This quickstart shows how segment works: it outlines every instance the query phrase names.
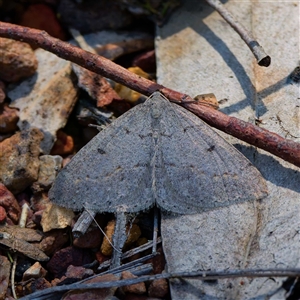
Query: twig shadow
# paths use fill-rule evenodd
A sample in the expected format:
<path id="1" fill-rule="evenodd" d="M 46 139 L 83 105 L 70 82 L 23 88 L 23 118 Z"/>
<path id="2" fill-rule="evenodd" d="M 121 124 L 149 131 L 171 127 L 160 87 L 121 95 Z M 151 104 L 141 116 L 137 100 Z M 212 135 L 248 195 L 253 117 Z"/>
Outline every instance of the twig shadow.
<path id="1" fill-rule="evenodd" d="M 233 145 L 246 157 L 250 160 L 250 161 L 261 173 L 264 178 L 268 181 L 272 182 L 274 185 L 283 187 L 294 191 L 300 194 L 300 189 L 299 180 L 296 180 L 296 178 L 300 178 L 300 171 L 293 168 L 286 167 L 281 164 L 280 159 L 276 159 L 272 156 L 255 151 L 253 147 L 239 144 Z"/>

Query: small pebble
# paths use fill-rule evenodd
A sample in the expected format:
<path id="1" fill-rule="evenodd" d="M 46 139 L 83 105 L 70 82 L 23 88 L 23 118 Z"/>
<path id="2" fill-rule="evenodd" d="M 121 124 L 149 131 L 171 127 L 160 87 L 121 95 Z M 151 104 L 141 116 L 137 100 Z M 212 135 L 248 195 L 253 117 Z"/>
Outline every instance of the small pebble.
<path id="1" fill-rule="evenodd" d="M 6 216 L 6 212 L 4 208 L 5 207 L 0 206 L 0 224 L 5 223 L 7 215 Z"/>
<path id="2" fill-rule="evenodd" d="M 148 293 L 149 297 L 152 297 L 163 298 L 168 294 L 169 290 L 168 283 L 166 279 L 162 278 L 163 279 L 157 279 L 152 281 L 148 289 Z"/>
<path id="3" fill-rule="evenodd" d="M 45 236 L 39 245 L 39 249 L 45 253 L 47 255 L 52 255 L 58 251 L 65 245 L 69 242 L 70 237 L 69 233 L 65 230 L 52 230 L 44 234 L 44 236 Z"/>
<path id="4" fill-rule="evenodd" d="M 152 263 L 153 267 L 153 273 L 156 274 L 161 274 L 165 269 L 166 262 L 165 259 L 162 247 L 161 246 L 157 248 L 157 252 L 160 254 L 148 260 L 147 259 L 147 263 Z"/>
<path id="5" fill-rule="evenodd" d="M 11 220 L 15 223 L 17 223 L 18 222 L 21 210 L 19 205 L 16 199 L 12 193 L 1 183 L 0 184 L 0 204 L 2 208 L 4 208 L 7 214 Z"/>
<path id="6" fill-rule="evenodd" d="M 112 255 L 113 250 L 111 244 L 115 226 L 115 220 L 110 220 L 105 228 L 105 233 L 107 237 L 108 238 L 104 238 L 101 247 L 101 251 L 104 255 L 108 256 Z M 132 224 L 132 226 L 127 226 L 127 231 L 128 231 L 130 227 L 130 231 L 126 241 L 124 247 L 128 247 L 134 243 L 136 241 L 137 241 L 141 234 L 141 230 L 137 224 Z M 111 243 L 108 242 L 110 241 Z"/>
<path id="7" fill-rule="evenodd" d="M 75 238 L 73 242 L 73 245 L 79 248 L 91 248 L 89 249 L 95 248 L 99 248 L 101 244 L 103 236 L 103 235 L 99 229 L 97 228 L 91 228 L 84 234 L 78 238 Z"/>
<path id="8" fill-rule="evenodd" d="M 127 286 L 122 287 L 123 292 L 126 293 L 140 294 L 139 295 L 146 293 L 146 286 L 144 282 L 141 282 L 139 283 Z M 134 275 L 128 271 L 123 271 L 121 277 L 121 279 L 129 279 L 136 278 L 138 277 Z"/>
<path id="9" fill-rule="evenodd" d="M 79 280 L 92 276 L 94 274 L 92 270 L 91 269 L 87 269 L 83 267 L 79 266 L 75 266 L 71 265 L 67 268 L 66 275 L 66 277 L 69 278 Z"/>
<path id="10" fill-rule="evenodd" d="M 34 193 L 39 192 L 45 191 L 49 190 L 55 179 L 59 170 L 61 169 L 62 163 L 62 157 L 58 155 L 43 155 L 39 157 L 40 163 L 40 167 L 39 169 L 37 181 L 34 182 L 31 187 Z"/>
<path id="11" fill-rule="evenodd" d="M 36 262 L 28 269 L 24 272 L 22 281 L 26 281 L 33 278 L 38 278 L 45 277 L 47 275 L 47 271 L 43 268 L 39 262 Z"/>
<path id="12" fill-rule="evenodd" d="M 0 38 L 0 79 L 7 82 L 16 82 L 24 78 L 27 78 L 31 76 L 36 72 L 38 63 L 33 51 L 29 44 L 4 38 Z"/>
<path id="13" fill-rule="evenodd" d="M 99 263 L 100 264 L 101 264 L 106 261 L 110 259 L 110 258 L 109 256 L 105 256 L 101 251 L 102 250 L 98 251 L 97 251 L 95 255 L 96 255 L 96 258 Z"/>
<path id="14" fill-rule="evenodd" d="M 47 204 L 42 216 L 41 225 L 43 229 L 43 232 L 47 232 L 53 229 L 62 229 L 67 227 L 71 225 L 72 224 L 72 220 L 75 216 L 73 211 L 69 209 L 62 207 L 56 205 L 52 203 L 48 203 L 50 204 Z"/>
<path id="15" fill-rule="evenodd" d="M 53 146 L 53 147 L 51 150 L 51 155 L 59 155 L 63 156 L 72 153 L 74 150 L 74 142 L 72 136 L 68 135 L 61 130 L 60 129 L 57 133 L 57 139 Z"/>
<path id="16" fill-rule="evenodd" d="M 0 299 L 7 299 L 6 296 L 7 289 L 10 282 L 10 278 L 11 264 L 7 257 L 5 256 L 1 256 L 0 254 L 0 279 L 1 277 L 0 284 Z"/>
<path id="17" fill-rule="evenodd" d="M 93 262 L 93 258 L 87 250 L 69 246 L 69 247 L 64 248 L 55 252 L 51 259 L 50 260 L 47 265 L 48 271 L 52 273 L 52 275 L 56 277 L 60 277 L 65 274 L 66 271 L 69 266 L 69 265 L 80 266 Z"/>
<path id="18" fill-rule="evenodd" d="M 4 85 L 3 81 L 0 80 L 0 104 L 4 102 L 4 99 L 6 98 L 5 87 L 5 83 Z"/>
<path id="19" fill-rule="evenodd" d="M 5 103 L 0 105 L 0 133 L 9 133 L 18 130 L 17 123 L 19 119 L 18 114 L 18 110 L 13 108 L 11 108 L 6 104 Z"/>
<path id="20" fill-rule="evenodd" d="M 12 193 L 16 194 L 23 191 L 35 181 L 38 179 L 39 164 L 40 144 L 43 138 L 43 134 L 36 128 L 29 129 L 19 132 L 1 142 L 0 147 L 1 148 L 0 155 L 0 180 Z"/>

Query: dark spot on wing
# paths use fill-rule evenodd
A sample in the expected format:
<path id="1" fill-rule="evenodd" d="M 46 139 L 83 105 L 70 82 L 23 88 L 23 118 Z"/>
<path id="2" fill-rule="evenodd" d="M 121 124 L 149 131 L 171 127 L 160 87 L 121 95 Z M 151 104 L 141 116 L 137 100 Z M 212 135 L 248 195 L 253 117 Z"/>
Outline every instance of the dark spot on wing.
<path id="1" fill-rule="evenodd" d="M 215 145 L 210 146 L 207 150 L 208 152 L 212 152 L 215 148 Z"/>
<path id="2" fill-rule="evenodd" d="M 150 133 L 146 135 L 140 134 L 137 135 L 142 139 L 146 138 L 144 137 L 152 136 L 152 133 Z"/>
<path id="3" fill-rule="evenodd" d="M 105 154 L 106 153 L 103 149 L 99 148 L 97 149 L 100 154 Z"/>
<path id="4" fill-rule="evenodd" d="M 133 170 L 135 168 L 145 167 L 148 167 L 149 165 L 147 162 L 141 163 L 140 162 L 133 166 Z"/>
<path id="5" fill-rule="evenodd" d="M 184 134 L 186 132 L 191 128 L 194 128 L 192 126 L 188 126 L 184 128 L 183 129 Z"/>

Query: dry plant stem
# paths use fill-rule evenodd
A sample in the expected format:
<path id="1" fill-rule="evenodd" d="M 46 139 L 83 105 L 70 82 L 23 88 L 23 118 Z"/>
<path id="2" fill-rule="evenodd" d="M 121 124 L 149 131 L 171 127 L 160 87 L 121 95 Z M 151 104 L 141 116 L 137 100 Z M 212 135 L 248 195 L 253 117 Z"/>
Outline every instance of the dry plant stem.
<path id="1" fill-rule="evenodd" d="M 45 296 L 53 293 L 66 291 L 73 290 L 84 290 L 115 287 L 118 287 L 135 284 L 141 282 L 164 278 L 167 279 L 184 277 L 187 278 L 191 278 L 201 280 L 210 280 L 223 279 L 245 277 L 253 278 L 264 277 L 298 277 L 300 273 L 300 269 L 265 269 L 267 270 L 259 269 L 247 269 L 245 270 L 237 270 L 215 271 L 198 271 L 190 272 L 170 273 L 166 273 L 154 275 L 148 275 L 142 276 L 132 279 L 127 279 L 115 281 L 94 283 L 90 284 L 80 284 L 76 283 L 68 285 L 58 286 L 53 287 L 45 290 L 39 291 L 29 295 L 22 298 L 22 300 L 39 299 L 46 299 Z"/>
<path id="2" fill-rule="evenodd" d="M 22 207 L 21 213 L 19 221 L 19 227 L 24 228 L 26 227 L 27 217 L 28 217 L 29 207 L 27 204 L 28 203 L 24 203 Z M 14 254 L 14 258 L 12 267 L 11 276 L 11 283 L 12 293 L 14 298 L 17 299 L 17 297 L 15 287 L 15 275 L 17 263 L 17 254 Z"/>
<path id="3" fill-rule="evenodd" d="M 157 255 L 157 253 L 152 253 L 148 255 L 147 255 L 133 261 L 108 270 L 97 275 L 112 274 L 119 274 L 123 271 L 133 269 L 131 268 L 136 268 L 139 266 L 144 266 L 142 263 L 150 259 L 151 259 Z"/>
<path id="4" fill-rule="evenodd" d="M 14 254 L 13 257 L 13 261 L 11 273 L 11 288 L 14 299 L 17 299 L 16 291 L 15 286 L 15 277 L 17 262 L 17 254 Z"/>
<path id="5" fill-rule="evenodd" d="M 138 247 L 130 250 L 121 255 L 121 260 L 123 260 L 137 254 L 142 252 L 151 248 L 153 248 L 153 241 L 150 241 Z M 111 262 L 111 259 L 109 259 L 101 264 L 98 268 L 98 271 L 102 271 L 101 270 L 109 267 Z M 157 240 L 157 244 L 160 244 L 162 240 L 161 241 L 161 237 L 158 237 Z M 152 252 L 152 255 L 156 256 L 156 253 Z M 102 272 L 101 274 L 103 274 Z"/>
<path id="6" fill-rule="evenodd" d="M 187 95 L 175 91 L 141 77 L 102 57 L 88 52 L 52 37 L 45 32 L 7 23 L 0 22 L 0 36 L 26 42 L 35 45 L 51 52 L 62 58 L 69 60 L 89 70 L 111 79 L 143 94 L 148 96 L 156 91 L 160 91 L 170 100 L 174 102 L 180 103 L 186 108 L 194 113 L 210 125 L 233 136 L 250 144 L 265 150 L 299 167 L 300 167 L 300 144 L 293 141 L 285 139 L 274 133 L 233 117 L 230 117 L 205 105 L 195 104 L 193 99 Z"/>
<path id="7" fill-rule="evenodd" d="M 94 219 L 96 213 L 97 212 L 89 210 L 91 211 L 84 210 L 74 225 L 72 231 L 74 238 L 76 238 L 82 236 L 87 230 Z"/>
<path id="8" fill-rule="evenodd" d="M 257 61 L 260 66 L 268 67 L 269 66 L 271 62 L 271 57 L 266 54 L 264 50 L 249 31 L 236 21 L 232 15 L 219 0 L 206 0 L 206 2 L 218 12 L 223 18 L 240 36 L 251 50 Z"/>
<path id="9" fill-rule="evenodd" d="M 157 251 L 157 246 L 158 230 L 159 230 L 158 227 L 158 209 L 155 205 L 154 209 L 153 224 L 153 240 L 152 253 L 158 252 Z"/>

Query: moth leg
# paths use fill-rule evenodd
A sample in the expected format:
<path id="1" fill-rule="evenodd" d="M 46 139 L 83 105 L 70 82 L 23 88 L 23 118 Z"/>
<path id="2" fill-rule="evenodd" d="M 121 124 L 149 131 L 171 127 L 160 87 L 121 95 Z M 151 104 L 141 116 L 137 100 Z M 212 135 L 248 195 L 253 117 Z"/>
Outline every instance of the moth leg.
<path id="1" fill-rule="evenodd" d="M 156 253 L 157 251 L 157 245 L 158 229 L 159 231 L 158 226 L 159 211 L 158 209 L 155 205 L 154 207 L 154 211 L 153 222 L 153 240 L 152 253 Z"/>
<path id="2" fill-rule="evenodd" d="M 126 228 L 127 218 L 125 212 L 120 212 L 120 211 L 115 214 L 116 218 L 116 222 L 115 227 L 113 238 L 113 253 L 111 261 L 110 269 L 112 269 L 120 266 L 121 262 L 122 250 L 127 238 L 126 233 Z"/>

